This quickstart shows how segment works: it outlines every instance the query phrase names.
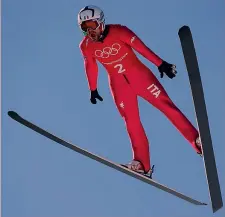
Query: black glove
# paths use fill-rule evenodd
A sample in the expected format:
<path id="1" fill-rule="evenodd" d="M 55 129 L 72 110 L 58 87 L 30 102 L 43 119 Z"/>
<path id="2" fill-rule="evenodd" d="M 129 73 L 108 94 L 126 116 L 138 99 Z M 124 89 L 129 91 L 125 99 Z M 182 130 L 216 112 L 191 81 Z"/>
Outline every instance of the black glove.
<path id="1" fill-rule="evenodd" d="M 90 100 L 92 104 L 96 104 L 97 103 L 96 99 L 101 100 L 99 101 L 103 101 L 103 99 L 99 94 L 97 89 L 93 91 L 91 91 L 91 96 Z"/>
<path id="2" fill-rule="evenodd" d="M 158 69 L 160 73 L 160 77 L 163 78 L 164 72 L 170 79 L 171 77 L 171 79 L 175 77 L 177 73 L 176 68 L 177 67 L 173 64 L 170 64 L 165 61 L 161 62 L 163 63 L 158 67 Z"/>

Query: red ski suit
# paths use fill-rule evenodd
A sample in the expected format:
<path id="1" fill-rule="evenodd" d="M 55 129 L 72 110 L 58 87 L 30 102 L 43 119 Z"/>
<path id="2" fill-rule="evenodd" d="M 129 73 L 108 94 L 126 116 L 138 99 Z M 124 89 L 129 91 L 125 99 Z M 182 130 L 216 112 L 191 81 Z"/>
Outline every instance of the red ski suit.
<path id="1" fill-rule="evenodd" d="M 97 86 L 98 68 L 96 60 L 100 62 L 106 69 L 108 73 L 110 89 L 116 105 L 122 117 L 124 118 L 126 126 L 132 146 L 133 154 L 133 159 L 141 162 L 147 172 L 150 168 L 149 143 L 144 129 L 140 120 L 137 97 L 139 96 L 146 100 L 166 115 L 166 116 L 183 136 L 188 140 L 196 151 L 199 152 L 199 151 L 195 144 L 195 140 L 198 136 L 198 132 L 180 110 L 175 105 L 171 100 L 162 86 L 149 68 L 148 68 L 138 59 L 133 50 L 135 50 L 158 67 L 162 63 L 162 59 L 159 57 L 143 43 L 137 35 L 125 26 L 112 24 L 109 27 L 109 32 L 103 42 L 97 42 L 91 41 L 86 35 L 80 44 L 80 49 L 84 59 L 84 64 L 87 78 L 90 90 L 95 90 Z"/>

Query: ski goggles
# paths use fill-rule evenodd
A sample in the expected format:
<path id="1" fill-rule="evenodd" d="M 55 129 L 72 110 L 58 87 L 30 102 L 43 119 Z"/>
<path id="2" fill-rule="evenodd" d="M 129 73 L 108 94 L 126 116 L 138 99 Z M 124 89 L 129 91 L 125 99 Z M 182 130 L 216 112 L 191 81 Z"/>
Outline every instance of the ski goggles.
<path id="1" fill-rule="evenodd" d="M 97 20 L 90 20 L 82 22 L 81 27 L 81 29 L 85 32 L 89 31 L 87 30 L 89 29 L 96 30 L 100 25 Z"/>

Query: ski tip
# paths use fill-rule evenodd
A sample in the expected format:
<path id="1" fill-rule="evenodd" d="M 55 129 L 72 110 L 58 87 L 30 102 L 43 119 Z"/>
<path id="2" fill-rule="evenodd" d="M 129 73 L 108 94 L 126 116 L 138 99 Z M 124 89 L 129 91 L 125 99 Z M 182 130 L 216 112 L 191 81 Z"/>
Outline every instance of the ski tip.
<path id="1" fill-rule="evenodd" d="M 11 118 L 16 119 L 14 118 L 19 117 L 19 115 L 14 111 L 8 111 L 8 114 Z"/>
<path id="2" fill-rule="evenodd" d="M 190 32 L 190 27 L 186 25 L 185 25 L 181 27 L 178 32 L 179 36 L 182 32 L 186 31 Z"/>

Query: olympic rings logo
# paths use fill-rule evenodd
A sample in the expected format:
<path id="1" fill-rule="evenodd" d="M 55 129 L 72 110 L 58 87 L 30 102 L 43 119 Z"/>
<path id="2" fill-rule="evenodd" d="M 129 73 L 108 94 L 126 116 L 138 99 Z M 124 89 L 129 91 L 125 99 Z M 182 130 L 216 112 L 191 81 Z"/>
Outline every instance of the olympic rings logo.
<path id="1" fill-rule="evenodd" d="M 116 43 L 115 43 L 110 47 L 106 47 L 102 49 L 104 50 L 97 50 L 96 49 L 95 54 L 97 57 L 106 58 L 107 58 L 111 55 L 117 55 L 121 47 L 120 44 Z"/>

